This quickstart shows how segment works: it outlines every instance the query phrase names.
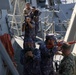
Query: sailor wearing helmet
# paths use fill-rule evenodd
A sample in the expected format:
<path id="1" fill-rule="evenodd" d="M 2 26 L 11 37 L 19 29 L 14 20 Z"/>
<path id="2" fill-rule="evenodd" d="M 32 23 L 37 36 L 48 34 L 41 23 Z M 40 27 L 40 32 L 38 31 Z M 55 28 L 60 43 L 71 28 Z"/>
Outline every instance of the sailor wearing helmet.
<path id="1" fill-rule="evenodd" d="M 57 52 L 56 41 L 56 39 L 54 35 L 47 35 L 46 38 L 45 42 L 43 42 L 45 43 L 40 45 L 41 57 L 41 69 L 42 75 L 54 75 L 53 61 L 54 54 Z"/>
<path id="2" fill-rule="evenodd" d="M 34 44 L 31 38 L 27 38 L 27 40 L 25 40 L 25 44 L 23 45 L 25 45 L 24 50 L 25 53 L 23 59 L 23 67 L 24 67 L 23 71 L 23 75 L 41 75 L 40 65 L 40 61 L 41 57 L 40 59 L 40 53 L 39 49 L 34 48 Z"/>
<path id="3" fill-rule="evenodd" d="M 63 58 L 59 66 L 59 74 L 57 75 L 75 75 L 75 62 L 74 57 L 71 52 L 71 45 L 67 43 L 63 43 L 62 47 L 61 48 L 63 56 Z"/>

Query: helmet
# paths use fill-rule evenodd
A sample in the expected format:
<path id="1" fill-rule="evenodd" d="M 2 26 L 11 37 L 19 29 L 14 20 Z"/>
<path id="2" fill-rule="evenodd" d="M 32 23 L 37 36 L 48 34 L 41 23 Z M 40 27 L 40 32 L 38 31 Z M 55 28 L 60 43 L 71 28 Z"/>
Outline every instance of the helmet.
<path id="1" fill-rule="evenodd" d="M 46 41 L 49 40 L 55 40 L 56 42 L 56 39 L 54 35 L 55 34 L 49 34 L 47 35 L 46 36 Z"/>
<path id="2" fill-rule="evenodd" d="M 45 41 L 47 48 L 50 48 L 48 49 L 55 47 L 53 46 L 57 44 L 57 42 L 55 37 L 52 33 L 52 35 L 46 35 L 46 40 Z M 47 42 L 48 44 L 48 40 L 52 40 L 54 40 L 54 43 L 53 43 L 50 41 L 50 44 L 48 46 Z"/>
<path id="3" fill-rule="evenodd" d="M 32 6 L 32 9 L 36 9 L 36 7 L 34 6 Z"/>
<path id="4" fill-rule="evenodd" d="M 26 38 L 24 41 L 24 48 L 25 52 L 29 51 L 33 51 L 33 50 L 34 46 L 33 48 L 34 43 L 32 39 L 30 38 Z"/>
<path id="5" fill-rule="evenodd" d="M 66 50 L 70 50 L 71 46 L 71 45 L 67 43 L 63 43 L 61 49 Z"/>
<path id="6" fill-rule="evenodd" d="M 27 15 L 29 16 L 25 16 L 25 21 L 27 18 L 31 18 L 31 16 Z"/>

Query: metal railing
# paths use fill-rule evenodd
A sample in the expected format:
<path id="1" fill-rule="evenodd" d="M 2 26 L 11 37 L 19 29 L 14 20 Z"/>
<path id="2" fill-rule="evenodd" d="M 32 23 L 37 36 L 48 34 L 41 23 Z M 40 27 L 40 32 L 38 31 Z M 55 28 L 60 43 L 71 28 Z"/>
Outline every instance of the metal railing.
<path id="1" fill-rule="evenodd" d="M 19 5 L 21 5 L 19 1 L 20 0 L 15 0 L 14 8 L 13 13 L 14 14 L 8 14 L 9 19 L 10 17 L 9 21 L 10 19 L 9 24 L 11 28 L 11 33 L 13 33 L 13 35 L 17 35 L 17 36 L 21 35 L 22 22 L 22 16 L 21 12 L 23 11 L 20 11 L 21 6 Z M 16 14 L 17 13 L 19 14 Z"/>
<path id="2" fill-rule="evenodd" d="M 42 20 L 44 19 L 41 19 L 40 21 L 40 27 L 43 40 L 46 40 L 44 39 L 47 34 L 51 33 L 55 34 L 53 33 L 59 33 L 61 35 L 65 34 L 68 26 L 68 21 L 66 22 L 59 23 L 55 23 L 54 21 L 50 23 L 51 22 L 47 22 L 48 17 L 45 17 L 43 18 L 47 20 L 44 20 L 46 22 L 41 21 Z M 56 28 L 57 24 L 58 26 L 61 30 L 59 31 L 60 30 L 56 30 Z"/>
<path id="3" fill-rule="evenodd" d="M 62 22 L 62 23 L 55 23 L 54 21 L 53 22 L 48 22 L 48 16 L 43 18 L 43 19 L 40 19 L 40 21 L 39 21 L 40 23 L 39 23 L 39 27 L 41 27 L 39 29 L 41 31 L 41 34 L 44 41 L 44 38 L 45 38 L 46 34 L 48 34 L 48 33 L 58 33 L 62 35 L 63 33 L 65 33 L 67 29 L 68 26 L 68 23 L 67 22 L 65 23 L 65 22 Z M 15 36 L 16 35 L 16 36 L 23 35 L 21 34 L 22 33 L 22 30 L 21 29 L 22 27 L 21 26 L 20 27 L 18 27 L 20 23 L 21 24 L 21 22 L 16 22 L 18 24 L 17 26 L 16 25 L 13 25 L 14 24 L 16 23 L 14 21 L 10 21 L 10 23 L 13 23 L 11 27 L 11 31 L 13 29 L 13 30 L 16 30 L 16 32 L 13 32 Z M 60 27 L 60 29 L 62 29 L 61 31 L 55 31 L 56 27 L 55 27 L 57 24 Z M 63 27 L 65 30 L 63 30 Z M 65 27 L 65 28 L 64 28 Z M 18 33 L 19 33 L 19 34 Z M 18 35 L 17 34 L 18 34 Z"/>

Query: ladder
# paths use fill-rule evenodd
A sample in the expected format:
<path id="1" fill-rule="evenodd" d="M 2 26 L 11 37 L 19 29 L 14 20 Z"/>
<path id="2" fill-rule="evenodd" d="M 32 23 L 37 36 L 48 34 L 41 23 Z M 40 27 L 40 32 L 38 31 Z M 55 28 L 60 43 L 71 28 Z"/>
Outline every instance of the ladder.
<path id="1" fill-rule="evenodd" d="M 24 7 L 20 4 L 19 0 L 15 0 L 14 8 L 13 13 L 14 14 L 7 14 L 9 15 L 7 16 L 12 18 L 8 19 L 12 21 L 9 21 L 10 27 L 12 31 L 13 34 L 18 36 L 22 34 L 21 32 L 22 28 L 22 23 L 23 19 L 22 21 L 23 17 L 23 14 L 21 14 L 22 12 L 21 13 L 22 9 L 21 11 L 22 8 L 20 7 Z M 24 2 L 23 0 L 22 5 Z"/>

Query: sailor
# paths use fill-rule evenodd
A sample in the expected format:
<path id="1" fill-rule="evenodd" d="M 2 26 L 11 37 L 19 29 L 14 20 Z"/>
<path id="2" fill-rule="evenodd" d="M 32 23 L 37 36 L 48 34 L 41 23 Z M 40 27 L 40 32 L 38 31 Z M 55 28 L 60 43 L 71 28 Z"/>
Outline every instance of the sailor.
<path id="1" fill-rule="evenodd" d="M 47 35 L 46 38 L 45 43 L 44 43 L 40 45 L 41 57 L 41 69 L 42 75 L 54 75 L 53 61 L 54 54 L 58 53 L 57 52 L 57 47 L 55 46 L 56 42 L 56 37 L 55 39 L 54 35 Z"/>
<path id="2" fill-rule="evenodd" d="M 22 26 L 22 32 L 24 36 L 24 40 L 25 39 L 29 37 L 33 39 L 34 41 L 35 33 L 35 25 L 33 21 L 31 20 L 30 16 L 26 16 L 25 19 L 25 21 Z"/>
<path id="3" fill-rule="evenodd" d="M 64 43 L 61 48 L 62 49 L 62 53 L 64 57 L 63 58 L 59 66 L 59 75 L 74 75 L 75 69 L 75 64 L 74 57 L 71 53 L 71 45 L 67 43 Z"/>
<path id="4" fill-rule="evenodd" d="M 32 6 L 32 10 L 30 14 L 31 18 L 35 23 L 35 34 L 37 35 L 39 28 L 39 17 L 41 13 L 35 6 Z"/>
<path id="5" fill-rule="evenodd" d="M 34 48 L 33 40 L 31 38 L 27 38 L 26 43 L 25 50 L 24 48 L 25 52 L 23 60 L 23 66 L 24 70 L 23 71 L 23 75 L 41 75 L 40 64 L 40 60 L 41 60 L 40 56 L 40 52 L 39 49 Z"/>
<path id="6" fill-rule="evenodd" d="M 29 2 L 26 2 L 25 8 L 23 10 L 23 15 L 25 16 L 29 15 L 31 11 L 31 7 Z"/>

